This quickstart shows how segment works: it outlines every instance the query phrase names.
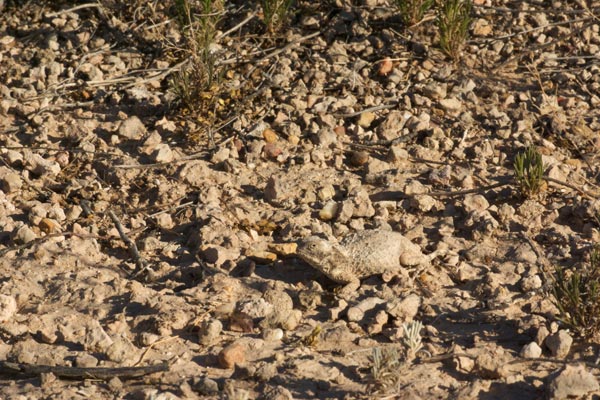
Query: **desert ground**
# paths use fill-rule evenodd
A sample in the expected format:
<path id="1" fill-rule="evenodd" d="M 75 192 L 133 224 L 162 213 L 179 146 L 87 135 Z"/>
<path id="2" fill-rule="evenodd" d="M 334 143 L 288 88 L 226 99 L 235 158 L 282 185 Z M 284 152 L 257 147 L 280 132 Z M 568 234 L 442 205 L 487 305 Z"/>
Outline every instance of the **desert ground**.
<path id="1" fill-rule="evenodd" d="M 440 21 L 449 0 L 438 2 L 410 21 L 400 9 L 420 2 L 381 0 L 296 1 L 280 16 L 270 16 L 267 5 L 284 1 L 6 1 L 0 5 L 0 399 L 531 399 L 598 398 L 597 293 L 583 289 L 583 304 L 556 295 L 578 275 L 593 287 L 600 228 L 600 2 L 592 0 L 539 1 L 475 0 L 466 13 L 465 38 L 452 36 L 449 48 Z M 296 254 L 298 244 L 314 235 L 332 244 L 360 231 L 396 231 L 415 244 L 429 261 L 417 268 L 403 266 L 361 278 L 359 289 L 348 291 Z M 524 154 L 538 155 L 543 176 L 520 180 L 515 165 Z M 374 255 L 386 259 L 386 249 Z"/>

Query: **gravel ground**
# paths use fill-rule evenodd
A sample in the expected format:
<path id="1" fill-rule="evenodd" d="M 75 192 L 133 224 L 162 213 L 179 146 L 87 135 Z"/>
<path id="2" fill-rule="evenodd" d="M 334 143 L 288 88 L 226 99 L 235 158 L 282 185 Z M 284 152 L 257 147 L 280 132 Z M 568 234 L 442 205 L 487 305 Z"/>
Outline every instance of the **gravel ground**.
<path id="1" fill-rule="evenodd" d="M 441 398 L 593 398 L 600 395 L 594 339 L 584 340 L 561 321 L 551 293 L 554 265 L 570 269 L 588 262 L 591 247 L 599 241 L 600 107 L 600 3 L 592 0 L 541 2 L 475 0 L 468 40 L 455 61 L 441 52 L 433 10 L 418 24 L 407 28 L 391 2 L 379 0 L 296 2 L 283 29 L 267 32 L 258 2 L 226 1 L 207 53 L 218 74 L 208 83 L 188 40 L 172 2 L 101 0 L 98 4 L 70 1 L 0 2 L 0 371 L 0 398 L 272 399 Z M 405 268 L 364 278 L 358 290 L 342 295 L 339 285 L 294 255 L 298 241 L 316 235 L 334 243 L 350 233 L 373 229 L 398 231 L 434 259 L 422 269 Z M 539 194 L 526 196 L 512 177 L 515 157 L 531 145 L 542 155 L 546 178 Z M 176 88 L 192 76 L 187 102 Z"/>

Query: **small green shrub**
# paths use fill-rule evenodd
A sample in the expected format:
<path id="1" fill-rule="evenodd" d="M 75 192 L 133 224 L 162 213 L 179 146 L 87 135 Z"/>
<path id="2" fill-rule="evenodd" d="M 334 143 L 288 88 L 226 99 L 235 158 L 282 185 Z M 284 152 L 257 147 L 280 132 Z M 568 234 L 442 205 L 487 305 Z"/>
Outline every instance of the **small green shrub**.
<path id="1" fill-rule="evenodd" d="M 420 332 L 424 325 L 419 321 L 411 321 L 413 322 L 403 324 L 404 333 L 402 342 L 404 346 L 402 348 L 394 347 L 381 348 L 377 347 L 372 350 L 370 373 L 368 387 L 369 393 L 398 393 L 400 388 L 401 379 L 404 375 L 404 371 L 410 367 L 418 352 L 422 351 L 422 340 Z"/>
<path id="2" fill-rule="evenodd" d="M 431 8 L 434 3 L 434 0 L 395 0 L 395 3 L 400 12 L 401 17 L 403 22 L 406 26 L 412 26 L 422 21 L 426 12 Z"/>
<path id="3" fill-rule="evenodd" d="M 596 338 L 600 330 L 600 246 L 594 245 L 590 255 L 590 261 L 577 270 L 569 271 L 559 267 L 556 268 L 552 291 L 554 302 L 560 313 L 559 319 L 584 338 Z"/>
<path id="4" fill-rule="evenodd" d="M 457 59 L 464 44 L 468 36 L 468 29 L 471 22 L 470 14 L 472 9 L 472 4 L 471 0 L 442 0 L 438 12 L 437 24 L 440 31 L 440 47 L 445 53 L 453 59 Z"/>
<path id="5" fill-rule="evenodd" d="M 183 49 L 179 49 L 189 61 L 176 73 L 171 76 L 169 81 L 171 89 L 183 107 L 195 114 L 205 110 L 212 110 L 217 97 L 214 93 L 218 92 L 220 79 L 222 75 L 221 70 L 218 66 L 216 57 L 211 48 L 215 41 L 218 23 L 221 13 L 222 5 L 219 0 L 202 0 L 194 2 L 190 0 L 175 0 L 175 10 L 185 41 Z"/>
<path id="6" fill-rule="evenodd" d="M 370 374 L 370 380 L 368 386 L 369 393 L 388 393 L 391 391 L 397 391 L 398 384 L 401 376 L 400 368 L 402 363 L 402 354 L 394 347 L 383 348 L 377 347 L 372 350 Z"/>
<path id="7" fill-rule="evenodd" d="M 280 29 L 285 23 L 288 17 L 288 13 L 293 0 L 261 0 L 261 4 L 263 12 L 263 20 L 269 32 L 272 33 Z"/>
<path id="8" fill-rule="evenodd" d="M 524 152 L 520 152 L 515 158 L 514 165 L 514 173 L 521 192 L 525 197 L 529 197 L 537 195 L 545 183 L 543 176 L 544 174 L 544 167 L 541 154 L 533 146 L 529 146 Z"/>

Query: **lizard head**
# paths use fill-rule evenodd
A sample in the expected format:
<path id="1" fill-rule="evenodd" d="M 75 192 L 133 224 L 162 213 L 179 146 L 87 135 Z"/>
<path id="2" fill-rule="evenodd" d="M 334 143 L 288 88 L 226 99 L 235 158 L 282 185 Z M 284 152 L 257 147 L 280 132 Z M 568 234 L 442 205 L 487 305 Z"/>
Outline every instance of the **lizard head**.
<path id="1" fill-rule="evenodd" d="M 346 281 L 343 277 L 345 274 L 345 268 L 348 264 L 348 258 L 337 243 L 332 243 L 324 239 L 314 236 L 312 236 L 300 242 L 296 252 L 297 256 L 335 281 L 342 282 Z"/>

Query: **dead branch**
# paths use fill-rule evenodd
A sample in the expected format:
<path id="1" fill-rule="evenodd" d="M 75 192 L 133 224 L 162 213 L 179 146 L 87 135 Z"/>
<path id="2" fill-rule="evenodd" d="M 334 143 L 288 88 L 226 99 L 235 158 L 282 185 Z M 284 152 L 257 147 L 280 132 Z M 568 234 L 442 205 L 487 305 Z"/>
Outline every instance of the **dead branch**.
<path id="1" fill-rule="evenodd" d="M 107 380 L 116 377 L 123 379 L 128 379 L 135 378 L 154 373 L 169 371 L 169 366 L 167 362 L 157 365 L 138 367 L 117 367 L 113 368 L 97 367 L 86 368 L 76 367 L 24 364 L 5 361 L 0 361 L 0 374 L 13 374 L 29 376 L 35 376 L 46 373 L 51 373 L 59 377 L 73 379 L 96 379 Z"/>

